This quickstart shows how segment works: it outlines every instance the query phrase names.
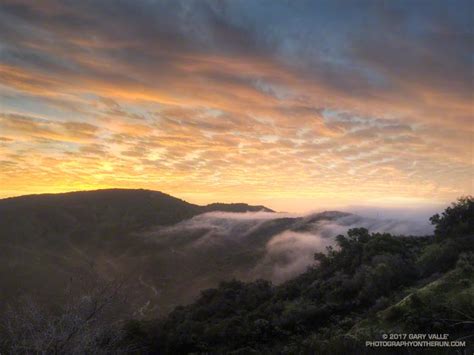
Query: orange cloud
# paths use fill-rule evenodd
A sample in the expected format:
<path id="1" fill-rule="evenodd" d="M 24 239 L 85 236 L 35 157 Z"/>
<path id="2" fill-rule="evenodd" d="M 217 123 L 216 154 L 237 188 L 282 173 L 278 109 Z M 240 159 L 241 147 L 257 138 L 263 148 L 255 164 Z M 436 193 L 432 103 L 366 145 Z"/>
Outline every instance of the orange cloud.
<path id="1" fill-rule="evenodd" d="M 457 70 L 448 70 L 446 76 L 438 70 L 456 61 L 433 42 L 411 43 L 396 39 L 387 44 L 387 56 L 371 43 L 379 43 L 379 37 L 360 44 L 362 36 L 348 39 L 349 43 L 335 55 L 313 46 L 311 41 L 298 42 L 310 29 L 280 39 L 278 31 L 268 31 L 270 39 L 261 40 L 259 32 L 237 26 L 222 14 L 221 21 L 212 21 L 213 10 L 203 9 L 209 18 L 192 17 L 189 12 L 174 14 L 175 8 L 169 9 L 169 16 L 178 21 L 184 16 L 202 32 L 193 34 L 184 23 L 169 23 L 137 5 L 140 21 L 117 5 L 112 17 L 101 17 L 101 5 L 94 12 L 52 1 L 41 9 L 26 2 L 5 10 L 5 59 L 0 59 L 1 98 L 0 139 L 2 196 L 39 192 L 108 187 L 142 187 L 162 190 L 201 202 L 211 200 L 239 200 L 243 190 L 256 202 L 260 200 L 309 199 L 330 202 L 350 203 L 362 200 L 450 200 L 461 194 L 473 193 L 472 92 Z M 451 48 L 450 41 L 439 41 L 446 47 L 464 53 L 461 38 L 457 47 Z M 415 57 L 401 57 L 398 48 L 405 49 Z M 77 19 L 72 25 L 66 18 Z M 417 64 L 424 57 L 426 65 Z"/>

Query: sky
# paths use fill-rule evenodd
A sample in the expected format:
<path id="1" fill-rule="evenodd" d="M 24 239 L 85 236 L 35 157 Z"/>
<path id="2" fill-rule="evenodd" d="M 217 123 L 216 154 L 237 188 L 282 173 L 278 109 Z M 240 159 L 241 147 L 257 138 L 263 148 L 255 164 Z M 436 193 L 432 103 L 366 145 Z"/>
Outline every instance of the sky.
<path id="1" fill-rule="evenodd" d="M 129 0 L 112 1 L 4 0 L 0 2 L 0 198 L 35 193 L 58 192 L 107 188 L 142 188 L 162 191 L 194 203 L 241 202 L 264 204 L 276 210 L 298 212 L 343 205 L 392 206 L 429 206 L 448 203 L 463 195 L 474 193 L 474 113 L 473 109 L 474 69 L 474 1 L 349 1 L 261 0 L 211 1 L 175 1 Z"/>

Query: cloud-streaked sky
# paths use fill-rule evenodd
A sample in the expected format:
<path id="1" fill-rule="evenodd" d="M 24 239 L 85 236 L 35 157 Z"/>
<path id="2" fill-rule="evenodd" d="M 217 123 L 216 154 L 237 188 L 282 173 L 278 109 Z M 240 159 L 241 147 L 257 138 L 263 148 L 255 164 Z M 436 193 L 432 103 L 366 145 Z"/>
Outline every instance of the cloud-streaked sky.
<path id="1" fill-rule="evenodd" d="M 110 1 L 2 0 L 0 10 L 0 197 L 34 193 L 67 191 L 112 187 L 157 189 L 199 204 L 214 201 L 241 201 L 266 204 L 279 210 L 298 211 L 326 206 L 354 204 L 424 204 L 448 202 L 463 194 L 473 194 L 474 113 L 473 109 L 474 69 L 474 1 L 282 1 L 156 1 L 148 0 Z"/>

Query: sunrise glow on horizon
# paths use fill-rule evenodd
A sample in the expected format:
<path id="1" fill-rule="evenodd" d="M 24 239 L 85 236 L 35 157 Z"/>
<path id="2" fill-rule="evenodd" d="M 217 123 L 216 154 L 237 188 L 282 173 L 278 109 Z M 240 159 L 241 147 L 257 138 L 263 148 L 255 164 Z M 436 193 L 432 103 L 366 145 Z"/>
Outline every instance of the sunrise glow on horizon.
<path id="1" fill-rule="evenodd" d="M 161 191 L 194 203 L 241 202 L 266 205 L 279 211 L 306 211 L 326 206 L 369 205 L 379 206 L 436 205 L 450 202 L 463 195 L 474 194 L 474 107 L 473 2 L 345 1 L 66 1 L 52 0 L 40 1 L 6 0 L 0 6 L 0 198 L 29 194 L 113 188 L 141 188 Z"/>

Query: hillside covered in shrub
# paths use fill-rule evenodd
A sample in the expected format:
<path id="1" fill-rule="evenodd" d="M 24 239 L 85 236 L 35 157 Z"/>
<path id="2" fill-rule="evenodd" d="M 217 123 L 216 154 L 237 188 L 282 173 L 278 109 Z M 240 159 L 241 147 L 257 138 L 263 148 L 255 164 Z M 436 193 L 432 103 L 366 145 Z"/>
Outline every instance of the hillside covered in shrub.
<path id="1" fill-rule="evenodd" d="M 474 203 L 472 196 L 460 199 L 440 215 L 433 216 L 431 220 L 435 227 L 435 235 L 424 237 L 398 236 L 370 232 L 363 228 L 350 229 L 347 236 L 338 235 L 336 247 L 315 255 L 315 264 L 303 274 L 279 286 L 274 286 L 263 279 L 249 284 L 235 280 L 221 283 L 218 288 L 204 291 L 195 303 L 175 309 L 167 318 L 153 322 L 130 322 L 127 326 L 127 341 L 151 353 L 176 354 L 202 353 L 267 354 L 348 353 L 368 351 L 364 341 L 381 339 L 383 333 L 448 333 L 450 340 L 464 340 L 471 350 L 474 339 Z"/>

